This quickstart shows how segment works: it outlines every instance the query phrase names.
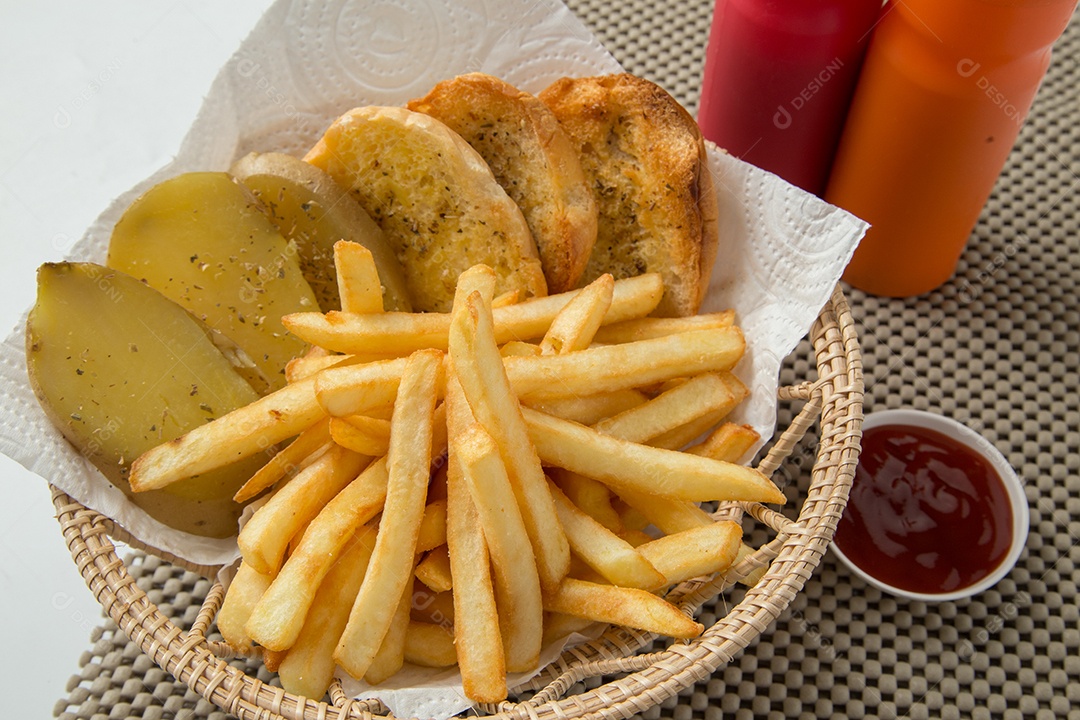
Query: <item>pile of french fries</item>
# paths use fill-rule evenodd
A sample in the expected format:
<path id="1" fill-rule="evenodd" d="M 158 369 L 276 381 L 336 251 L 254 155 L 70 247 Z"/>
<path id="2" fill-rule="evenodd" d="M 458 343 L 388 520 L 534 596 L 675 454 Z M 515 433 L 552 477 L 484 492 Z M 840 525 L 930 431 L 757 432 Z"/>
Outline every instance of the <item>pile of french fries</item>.
<path id="1" fill-rule="evenodd" d="M 713 520 L 697 502 L 732 500 L 782 503 L 784 495 L 759 471 L 735 463 L 758 438 L 751 428 L 722 421 L 748 392 L 730 371 L 744 352 L 744 340 L 730 312 L 676 319 L 648 318 L 664 291 L 657 274 L 616 281 L 607 275 L 578 291 L 520 302 L 513 296 L 494 297 L 495 275 L 488 267 L 475 266 L 460 276 L 451 314 L 382 313 L 382 292 L 371 254 L 359 244 L 342 242 L 334 250 L 343 311 L 287 315 L 286 327 L 314 348 L 288 365 L 286 387 L 145 454 L 134 463 L 130 482 L 136 490 L 155 488 L 288 442 L 238 493 L 241 502 L 275 487 L 238 535 L 242 561 L 216 620 L 225 640 L 237 648 L 259 647 L 287 690 L 315 698 L 325 695 L 338 665 L 353 677 L 379 684 L 408 663 L 436 667 L 458 664 L 467 697 L 481 703 L 507 697 L 506 673 L 536 669 L 543 644 L 595 622 L 614 623 L 677 638 L 694 638 L 704 628 L 661 595 L 686 579 L 724 571 L 744 550 L 738 523 Z M 713 429 L 702 443 L 678 450 Z"/>

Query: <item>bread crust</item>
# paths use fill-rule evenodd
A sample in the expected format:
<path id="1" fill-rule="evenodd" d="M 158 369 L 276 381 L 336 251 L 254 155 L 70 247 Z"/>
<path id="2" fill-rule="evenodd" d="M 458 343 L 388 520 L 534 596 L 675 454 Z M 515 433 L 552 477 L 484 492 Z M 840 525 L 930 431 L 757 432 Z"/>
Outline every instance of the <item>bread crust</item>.
<path id="1" fill-rule="evenodd" d="M 599 210 L 598 238 L 581 282 L 586 283 L 608 271 L 617 278 L 657 271 L 664 277 L 665 295 L 654 315 L 690 315 L 696 313 L 704 297 L 715 260 L 718 236 L 718 209 L 704 142 L 696 122 L 677 101 L 655 83 L 627 74 L 559 79 L 539 94 L 539 98 L 550 107 L 579 152 L 583 168 L 593 187 Z"/>
<path id="2" fill-rule="evenodd" d="M 473 265 L 483 263 L 495 269 L 497 294 L 518 289 L 525 297 L 546 295 L 547 288 L 534 241 L 520 209 L 499 185 L 482 157 L 449 127 L 430 116 L 398 107 L 359 107 L 338 118 L 304 159 L 328 173 L 337 183 L 346 188 L 384 232 L 402 265 L 414 310 L 448 312 L 451 308 L 458 275 Z"/>
<path id="3" fill-rule="evenodd" d="M 536 97 L 492 76 L 482 73 L 471 73 L 440 82 L 424 97 L 410 101 L 407 108 L 437 118 L 463 137 L 486 161 L 500 184 L 521 209 L 536 243 L 550 292 L 562 292 L 576 287 L 586 267 L 596 238 L 597 218 L 596 203 L 575 149 L 550 109 Z"/>

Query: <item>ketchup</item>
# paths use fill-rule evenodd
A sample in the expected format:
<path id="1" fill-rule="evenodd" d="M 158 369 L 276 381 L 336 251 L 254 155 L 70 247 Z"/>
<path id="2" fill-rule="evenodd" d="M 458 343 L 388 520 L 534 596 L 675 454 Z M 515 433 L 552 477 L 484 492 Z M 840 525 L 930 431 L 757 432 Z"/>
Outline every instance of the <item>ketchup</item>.
<path id="1" fill-rule="evenodd" d="M 993 572 L 1005 558 L 1012 544 L 1012 512 L 1004 483 L 989 462 L 960 443 L 939 432 L 915 426 L 883 425 L 864 430 L 862 450 L 847 508 L 838 525 L 834 540 L 844 554 L 855 564 L 883 582 L 908 591 L 932 594 L 950 592 L 972 585 Z"/>
<path id="2" fill-rule="evenodd" d="M 872 28 L 882 7 L 881 0 L 717 0 L 707 48 L 698 119 L 703 135 L 735 155 L 815 194 L 822 194 Z"/>

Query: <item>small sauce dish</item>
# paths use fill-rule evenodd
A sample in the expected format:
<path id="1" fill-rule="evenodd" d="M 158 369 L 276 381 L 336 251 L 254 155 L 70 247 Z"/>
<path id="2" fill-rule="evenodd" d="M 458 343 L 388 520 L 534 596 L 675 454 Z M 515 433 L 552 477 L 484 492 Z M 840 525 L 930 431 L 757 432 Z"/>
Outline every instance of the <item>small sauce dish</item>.
<path id="1" fill-rule="evenodd" d="M 989 441 L 965 425 L 943 416 L 917 410 L 889 410 L 869 414 L 863 424 L 863 447 L 847 508 L 839 523 L 831 547 L 841 561 L 866 582 L 892 595 L 930 602 L 956 600 L 976 594 L 993 586 L 1013 568 L 1025 545 L 1029 529 L 1029 512 L 1022 482 L 1001 453 Z"/>

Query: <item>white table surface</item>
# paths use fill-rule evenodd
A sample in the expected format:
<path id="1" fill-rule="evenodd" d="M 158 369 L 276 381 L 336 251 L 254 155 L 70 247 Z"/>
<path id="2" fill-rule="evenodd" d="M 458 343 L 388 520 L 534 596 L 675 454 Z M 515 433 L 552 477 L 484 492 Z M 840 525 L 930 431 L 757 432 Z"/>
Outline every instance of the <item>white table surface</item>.
<path id="1" fill-rule="evenodd" d="M 269 0 L 222 3 L 215 0 L 56 0 L 34 3 L 0 0 L 0 104 L 0 244 L 0 331 L 7 335 L 34 301 L 36 267 L 43 262 L 60 260 L 110 200 L 170 160 L 215 74 L 269 5 Z M 0 656 L 0 687 L 5 695 L 3 716 L 13 718 L 50 718 L 56 701 L 67 695 L 66 682 L 78 669 L 79 656 L 90 647 L 90 631 L 101 622 L 101 610 L 70 559 L 53 512 L 46 482 L 0 455 L 0 603 L 5 649 Z"/>

